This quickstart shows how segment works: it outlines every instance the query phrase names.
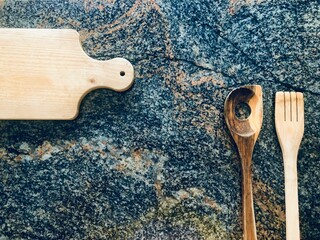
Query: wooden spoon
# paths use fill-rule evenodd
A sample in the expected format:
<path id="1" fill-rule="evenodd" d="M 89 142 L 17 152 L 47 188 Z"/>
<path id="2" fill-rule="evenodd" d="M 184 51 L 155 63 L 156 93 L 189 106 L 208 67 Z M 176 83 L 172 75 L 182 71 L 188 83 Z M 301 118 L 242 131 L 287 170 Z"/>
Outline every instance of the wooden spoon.
<path id="1" fill-rule="evenodd" d="M 234 140 L 237 145 L 241 160 L 242 170 L 242 193 L 243 215 L 243 239 L 248 240 L 257 239 L 255 221 L 253 202 L 251 167 L 252 157 L 254 146 L 259 134 L 261 128 L 263 116 L 262 88 L 258 85 L 251 85 L 237 88 L 230 92 L 225 101 L 224 108 L 224 112 L 227 125 Z M 251 114 L 245 119 L 239 119 L 236 115 L 236 108 L 238 105 L 243 103 L 249 106 L 251 110 Z"/>

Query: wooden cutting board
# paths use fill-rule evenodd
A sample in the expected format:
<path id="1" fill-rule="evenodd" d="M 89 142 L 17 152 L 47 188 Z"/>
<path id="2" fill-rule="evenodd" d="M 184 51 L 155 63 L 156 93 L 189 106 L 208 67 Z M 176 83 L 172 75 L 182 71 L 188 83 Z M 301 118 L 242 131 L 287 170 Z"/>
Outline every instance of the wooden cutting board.
<path id="1" fill-rule="evenodd" d="M 132 85 L 134 77 L 134 72 L 133 67 L 130 62 L 122 58 L 116 58 L 105 61 L 101 61 L 90 58 L 83 50 L 79 39 L 79 35 L 75 30 L 67 29 L 0 29 L 0 119 L 22 119 L 26 120 L 37 119 L 73 119 L 78 115 L 78 111 L 81 101 L 86 94 L 91 91 L 98 88 L 108 88 L 119 92 L 127 90 Z"/>

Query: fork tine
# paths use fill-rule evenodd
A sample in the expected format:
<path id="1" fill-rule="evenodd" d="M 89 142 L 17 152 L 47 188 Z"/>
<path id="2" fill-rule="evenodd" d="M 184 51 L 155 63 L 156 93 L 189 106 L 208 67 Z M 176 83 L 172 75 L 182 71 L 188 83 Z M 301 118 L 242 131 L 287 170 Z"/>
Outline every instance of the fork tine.
<path id="1" fill-rule="evenodd" d="M 299 123 L 300 121 L 303 125 L 304 123 L 304 104 L 303 93 L 297 92 L 297 108 L 298 113 L 297 115 Z"/>
<path id="2" fill-rule="evenodd" d="M 297 96 L 296 92 L 290 92 L 290 105 L 291 103 L 290 108 L 290 121 L 293 122 L 297 122 L 298 120 L 298 110 L 297 112 L 298 107 Z"/>
<path id="3" fill-rule="evenodd" d="M 291 113 L 292 107 L 290 99 L 290 92 L 284 92 L 284 120 L 285 122 L 290 121 L 291 117 Z"/>
<path id="4" fill-rule="evenodd" d="M 276 117 L 275 118 L 277 122 L 279 120 L 284 121 L 284 93 L 282 92 L 277 92 L 276 94 L 275 103 L 276 101 L 275 108 L 275 113 Z"/>

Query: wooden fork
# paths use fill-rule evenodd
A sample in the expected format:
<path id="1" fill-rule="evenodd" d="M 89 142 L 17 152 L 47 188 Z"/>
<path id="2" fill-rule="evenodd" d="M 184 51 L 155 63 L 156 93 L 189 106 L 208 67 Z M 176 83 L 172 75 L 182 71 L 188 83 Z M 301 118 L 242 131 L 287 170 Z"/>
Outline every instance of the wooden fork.
<path id="1" fill-rule="evenodd" d="M 284 164 L 285 182 L 285 194 L 286 216 L 286 240 L 300 240 L 299 223 L 298 189 L 297 174 L 297 159 L 299 147 L 304 133 L 304 105 L 303 94 L 299 92 L 277 92 L 275 102 L 275 122 L 277 135 L 282 151 Z"/>

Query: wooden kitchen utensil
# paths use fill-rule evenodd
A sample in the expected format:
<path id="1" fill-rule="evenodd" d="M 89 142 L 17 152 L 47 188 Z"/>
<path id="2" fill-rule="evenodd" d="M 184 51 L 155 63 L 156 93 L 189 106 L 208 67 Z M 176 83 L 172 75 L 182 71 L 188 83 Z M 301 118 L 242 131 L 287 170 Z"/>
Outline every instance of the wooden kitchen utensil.
<path id="1" fill-rule="evenodd" d="M 282 151 L 284 164 L 285 182 L 285 195 L 286 217 L 286 240 L 300 240 L 299 223 L 298 189 L 297 172 L 297 159 L 299 147 L 304 133 L 304 105 L 303 94 L 298 92 L 277 92 L 275 102 L 275 125 L 278 138 Z"/>
<path id="2" fill-rule="evenodd" d="M 251 85 L 237 88 L 230 92 L 225 101 L 224 108 L 224 113 L 227 125 L 234 140 L 237 145 L 241 160 L 242 172 L 242 194 L 243 216 L 243 239 L 248 240 L 257 240 L 253 201 L 251 168 L 253 149 L 261 128 L 263 117 L 262 87 L 258 85 Z M 239 119 L 236 115 L 236 107 L 240 104 L 245 104 L 250 107 L 251 113 L 246 119 Z"/>
<path id="3" fill-rule="evenodd" d="M 81 46 L 79 39 L 79 35 L 75 30 L 67 29 L 0 29 L 0 119 L 73 119 L 77 116 L 79 105 L 84 96 L 90 91 L 99 88 L 108 88 L 117 91 L 125 91 L 132 85 L 134 77 L 134 71 L 132 65 L 127 60 L 120 58 L 116 58 L 105 61 L 94 60 L 86 55 Z"/>

